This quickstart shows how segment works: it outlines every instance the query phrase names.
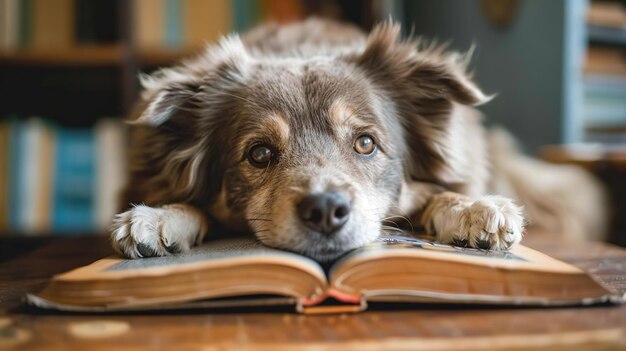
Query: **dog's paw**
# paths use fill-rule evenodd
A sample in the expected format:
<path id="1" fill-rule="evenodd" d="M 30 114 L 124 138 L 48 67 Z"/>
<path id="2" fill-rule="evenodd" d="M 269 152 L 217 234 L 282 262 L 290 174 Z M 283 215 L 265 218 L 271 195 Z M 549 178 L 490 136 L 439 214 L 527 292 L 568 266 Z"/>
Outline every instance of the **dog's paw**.
<path id="1" fill-rule="evenodd" d="M 173 205 L 156 208 L 140 205 L 125 212 L 116 215 L 111 226 L 111 240 L 113 248 L 118 252 L 127 257 L 132 258 L 159 256 L 188 251 L 192 246 L 201 242 L 207 231 L 207 222 L 203 215 L 195 208 L 185 205 Z"/>
<path id="2" fill-rule="evenodd" d="M 520 242 L 522 238 L 524 220 L 522 214 L 522 209 L 511 200 L 507 198 L 499 196 L 484 196 L 470 205 L 462 211 L 460 221 L 462 229 L 452 236 L 452 243 L 459 245 L 463 245 L 475 248 L 497 250 L 507 250 L 514 245 Z"/>

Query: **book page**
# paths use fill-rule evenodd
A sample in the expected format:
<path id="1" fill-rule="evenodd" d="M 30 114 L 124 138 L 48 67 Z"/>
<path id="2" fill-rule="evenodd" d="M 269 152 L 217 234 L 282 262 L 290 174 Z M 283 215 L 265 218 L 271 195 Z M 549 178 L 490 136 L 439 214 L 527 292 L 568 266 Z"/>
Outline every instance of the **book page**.
<path id="1" fill-rule="evenodd" d="M 309 273 L 322 282 L 326 281 L 325 275 L 320 265 L 313 260 L 297 254 L 267 247 L 253 237 L 235 238 L 209 241 L 184 253 L 161 257 L 155 257 L 136 259 L 127 259 L 112 256 L 95 262 L 91 264 L 63 274 L 55 278 L 62 280 L 105 279 L 110 278 L 115 279 L 130 276 L 140 276 L 159 275 L 199 269 L 203 267 L 224 267 L 248 264 L 268 264 L 292 267 Z"/>
<path id="2" fill-rule="evenodd" d="M 382 234 L 375 242 L 353 251 L 336 262 L 330 270 L 329 276 L 333 276 L 340 267 L 342 271 L 348 266 L 368 260 L 384 257 L 418 257 L 471 264 L 511 269 L 525 269 L 564 273 L 581 273 L 580 269 L 518 244 L 509 251 L 497 251 L 455 246 L 438 243 L 433 238 L 422 235 L 415 235 L 405 232 L 395 231 Z"/>
<path id="3" fill-rule="evenodd" d="M 168 256 L 136 259 L 125 259 L 118 257 L 111 257 L 54 277 L 48 285 L 29 301 L 40 306 L 56 306 L 64 309 L 113 310 L 158 307 L 222 298 L 242 297 L 248 303 L 257 303 L 252 296 L 264 295 L 290 298 L 291 302 L 301 299 L 313 299 L 323 294 L 327 286 L 327 281 L 322 267 L 311 259 L 292 253 L 266 247 L 252 237 L 243 237 L 210 241 L 185 253 Z"/>
<path id="4" fill-rule="evenodd" d="M 427 302 L 440 301 L 452 301 L 468 303 L 503 303 L 544 305 L 573 304 L 608 301 L 614 294 L 580 269 L 518 244 L 509 251 L 492 251 L 439 244 L 424 237 L 415 237 L 401 232 L 384 234 L 377 242 L 352 252 L 333 265 L 329 273 L 331 289 L 341 294 L 361 296 L 367 300 Z"/>

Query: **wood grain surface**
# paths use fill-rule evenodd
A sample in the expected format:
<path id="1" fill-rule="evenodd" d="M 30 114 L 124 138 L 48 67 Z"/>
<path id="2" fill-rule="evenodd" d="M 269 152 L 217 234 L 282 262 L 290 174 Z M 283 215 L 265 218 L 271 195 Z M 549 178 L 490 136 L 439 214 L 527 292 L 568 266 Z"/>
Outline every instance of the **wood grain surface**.
<path id="1" fill-rule="evenodd" d="M 175 350 L 320 350 L 324 349 L 347 350 L 587 350 L 626 350 L 626 306 L 603 306 L 580 308 L 551 308 L 477 307 L 420 305 L 411 307 L 382 305 L 373 310 L 357 314 L 306 316 L 296 314 L 288 310 L 257 310 L 195 311 L 160 313 L 88 315 L 42 311 L 24 306 L 22 300 L 25 293 L 39 290 L 50 276 L 93 261 L 111 253 L 106 239 L 100 236 L 62 239 L 44 242 L 30 251 L 0 264 L 0 350 L 131 350 L 152 349 Z M 626 250 L 600 243 L 588 244 L 560 243 L 537 235 L 525 244 L 580 267 L 622 293 L 626 293 Z"/>

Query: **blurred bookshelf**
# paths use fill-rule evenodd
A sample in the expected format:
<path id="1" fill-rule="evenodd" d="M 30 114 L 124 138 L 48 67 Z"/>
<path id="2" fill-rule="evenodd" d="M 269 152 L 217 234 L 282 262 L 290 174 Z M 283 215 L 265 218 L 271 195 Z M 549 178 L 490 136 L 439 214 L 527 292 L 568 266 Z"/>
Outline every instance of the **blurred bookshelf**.
<path id="1" fill-rule="evenodd" d="M 619 0 L 588 1 L 586 12 L 586 49 L 582 78 L 583 93 L 582 106 L 583 144 L 557 147 L 546 147 L 542 155 L 545 159 L 559 163 L 571 163 L 581 165 L 597 176 L 607 187 L 611 203 L 611 234 L 610 241 L 626 247 L 626 194 L 624 182 L 626 174 L 626 1 Z"/>
<path id="2" fill-rule="evenodd" d="M 201 52 L 207 43 L 215 42 L 221 35 L 243 31 L 263 21 L 287 23 L 311 16 L 328 17 L 352 22 L 368 30 L 376 20 L 387 17 L 385 0 L 122 0 L 0 0 L 0 119 L 0 235 L 35 236 L 55 234 L 72 235 L 103 232 L 117 209 L 116 196 L 125 180 L 127 133 L 123 122 L 140 92 L 138 72 L 148 73 Z"/>
<path id="3" fill-rule="evenodd" d="M 405 28 L 417 34 L 451 43 L 452 48 L 463 51 L 475 46 L 471 65 L 478 83 L 488 94 L 495 94 L 496 98 L 479 108 L 487 116 L 486 123 L 493 126 L 504 127 L 516 137 L 522 150 L 551 162 L 591 165 L 587 169 L 603 180 L 610 196 L 612 212 L 611 241 L 626 245 L 626 208 L 626 189 L 623 185 L 626 158 L 622 157 L 626 148 L 626 25 L 625 0 L 564 0 L 542 1 L 496 0 L 405 0 L 395 7 L 396 18 L 401 18 Z M 549 155 L 545 153 L 545 145 L 555 145 Z M 588 161 L 589 150 L 593 151 L 594 161 Z"/>
<path id="4" fill-rule="evenodd" d="M 620 0 L 589 1 L 586 14 L 586 24 L 587 42 L 583 70 L 583 100 L 582 105 L 583 117 L 583 141 L 613 145 L 626 143 L 626 1 Z"/>

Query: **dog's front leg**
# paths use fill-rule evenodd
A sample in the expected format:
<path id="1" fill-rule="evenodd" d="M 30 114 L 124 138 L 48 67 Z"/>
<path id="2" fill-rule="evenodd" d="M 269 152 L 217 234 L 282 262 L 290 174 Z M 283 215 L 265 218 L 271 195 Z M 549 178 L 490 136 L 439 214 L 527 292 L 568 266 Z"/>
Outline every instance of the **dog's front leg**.
<path id="1" fill-rule="evenodd" d="M 478 200 L 474 200 L 464 195 L 450 192 L 445 192 L 431 196 L 421 217 L 421 223 L 429 233 L 436 234 L 437 240 L 446 243 L 483 249 L 506 250 L 521 241 L 524 223 L 521 207 L 517 206 L 512 200 L 499 196 L 482 196 Z"/>
<path id="2" fill-rule="evenodd" d="M 172 253 L 183 252 L 202 241 L 208 230 L 209 225 L 206 217 L 201 211 L 189 205 L 183 204 L 173 204 L 155 208 L 143 205 L 139 205 L 115 216 L 111 229 L 111 239 L 114 249 L 125 256 L 131 258 L 158 256 L 164 256 Z"/>

